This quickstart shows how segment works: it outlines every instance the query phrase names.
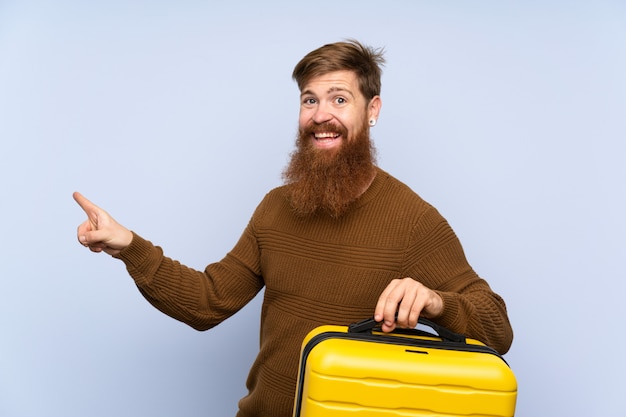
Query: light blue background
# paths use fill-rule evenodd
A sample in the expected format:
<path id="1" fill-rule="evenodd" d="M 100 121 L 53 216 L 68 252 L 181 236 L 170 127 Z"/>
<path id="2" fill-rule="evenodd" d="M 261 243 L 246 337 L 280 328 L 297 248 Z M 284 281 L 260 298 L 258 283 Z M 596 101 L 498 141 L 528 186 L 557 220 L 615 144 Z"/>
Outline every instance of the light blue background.
<path id="1" fill-rule="evenodd" d="M 625 276 L 626 3 L 622 1 L 368 1 L 267 2 L 0 0 L 1 271 L 0 276 L 0 415 L 5 417 L 82 416 L 233 416 L 258 345 L 259 299 L 215 329 L 201 334 L 159 313 L 141 298 L 120 262 L 79 247 L 74 230 L 85 218 L 70 196 L 78 189 L 126 225 L 164 248 L 167 254 L 199 269 L 220 258 L 233 246 L 257 204 L 268 189 L 278 185 L 295 137 L 299 92 L 290 78 L 292 67 L 306 53 L 322 44 L 352 37 L 387 50 L 381 119 L 373 131 L 381 165 L 436 206 L 454 227 L 474 268 L 506 299 L 517 339 L 507 357 L 519 380 L 518 416 L 623 416 L 626 366 L 624 358 Z"/>

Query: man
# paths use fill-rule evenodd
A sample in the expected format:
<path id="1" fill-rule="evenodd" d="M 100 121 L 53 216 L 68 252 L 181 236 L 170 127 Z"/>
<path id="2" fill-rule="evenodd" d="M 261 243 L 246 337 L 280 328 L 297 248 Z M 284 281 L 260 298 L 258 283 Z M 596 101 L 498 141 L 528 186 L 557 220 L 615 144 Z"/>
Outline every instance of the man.
<path id="1" fill-rule="evenodd" d="M 374 150 L 369 137 L 370 128 L 376 124 L 381 108 L 380 87 L 382 52 L 351 41 L 326 45 L 306 55 L 296 66 L 293 74 L 301 93 L 297 148 L 283 174 L 286 184 L 269 192 L 259 204 L 236 246 L 221 261 L 208 265 L 204 271 L 195 271 L 163 255 L 162 250 L 116 222 L 111 216 L 76 192 L 73 196 L 89 217 L 78 229 L 78 241 L 95 252 L 105 252 L 123 261 L 143 296 L 159 310 L 201 331 L 212 328 L 239 310 L 265 286 L 261 320 L 260 351 L 247 380 L 249 394 L 240 401 L 238 416 L 288 417 L 292 413 L 300 344 L 307 332 L 320 324 L 348 324 L 374 315 L 386 333 L 398 327 L 415 327 L 420 314 L 450 329 L 482 341 L 503 353 L 509 349 L 513 337 L 503 300 L 469 266 L 454 232 L 438 212 L 403 184 L 375 165 Z"/>

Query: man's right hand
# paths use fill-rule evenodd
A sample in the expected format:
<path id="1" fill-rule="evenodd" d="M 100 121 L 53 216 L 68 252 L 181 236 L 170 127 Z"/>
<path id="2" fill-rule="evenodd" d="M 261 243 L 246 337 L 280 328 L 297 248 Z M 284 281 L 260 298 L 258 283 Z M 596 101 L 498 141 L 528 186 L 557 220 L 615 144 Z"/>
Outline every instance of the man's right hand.
<path id="1" fill-rule="evenodd" d="M 78 227 L 77 236 L 79 241 L 83 246 L 87 247 L 94 253 L 104 252 L 110 255 L 115 256 L 119 254 L 121 250 L 129 246 L 133 238 L 132 232 L 115 221 L 108 213 L 97 206 L 79 193 L 74 191 L 73 197 L 87 215 L 87 220 Z"/>

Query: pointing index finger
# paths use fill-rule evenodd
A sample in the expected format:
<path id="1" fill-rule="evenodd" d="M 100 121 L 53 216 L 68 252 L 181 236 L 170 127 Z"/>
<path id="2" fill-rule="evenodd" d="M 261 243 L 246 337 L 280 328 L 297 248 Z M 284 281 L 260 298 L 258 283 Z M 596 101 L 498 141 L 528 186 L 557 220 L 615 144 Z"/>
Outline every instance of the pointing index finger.
<path id="1" fill-rule="evenodd" d="M 94 204 L 81 194 L 78 192 L 74 192 L 73 195 L 74 200 L 78 203 L 78 204 L 85 212 L 92 211 L 97 208 Z"/>

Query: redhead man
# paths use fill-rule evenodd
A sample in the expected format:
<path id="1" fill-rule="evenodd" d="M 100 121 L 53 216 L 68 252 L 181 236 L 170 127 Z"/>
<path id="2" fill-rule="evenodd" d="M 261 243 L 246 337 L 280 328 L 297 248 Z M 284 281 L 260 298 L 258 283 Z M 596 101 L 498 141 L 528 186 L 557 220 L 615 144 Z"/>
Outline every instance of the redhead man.
<path id="1" fill-rule="evenodd" d="M 265 288 L 261 318 L 260 351 L 247 380 L 248 393 L 240 402 L 237 417 L 289 417 L 292 413 L 301 341 L 310 330 L 321 324 L 348 324 L 374 315 L 384 331 L 415 327 L 419 316 L 424 316 L 452 330 L 480 340 L 503 353 L 509 349 L 513 336 L 504 301 L 472 270 L 451 227 L 439 213 L 413 191 L 376 165 L 369 129 L 375 126 L 381 112 L 381 82 L 382 50 L 367 47 L 353 40 L 326 45 L 305 55 L 292 72 L 300 90 L 300 115 L 296 148 L 283 175 L 286 184 L 270 191 L 258 206 L 236 245 L 222 260 L 209 264 L 204 271 L 196 271 L 163 255 L 163 250 L 115 221 L 111 216 L 77 192 L 73 195 L 88 217 L 78 228 L 78 241 L 94 252 L 104 252 L 123 261 L 142 295 L 159 310 L 199 330 L 210 329 L 235 313 Z"/>

